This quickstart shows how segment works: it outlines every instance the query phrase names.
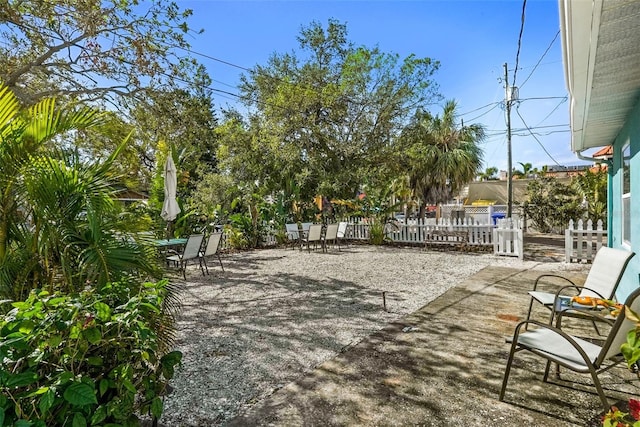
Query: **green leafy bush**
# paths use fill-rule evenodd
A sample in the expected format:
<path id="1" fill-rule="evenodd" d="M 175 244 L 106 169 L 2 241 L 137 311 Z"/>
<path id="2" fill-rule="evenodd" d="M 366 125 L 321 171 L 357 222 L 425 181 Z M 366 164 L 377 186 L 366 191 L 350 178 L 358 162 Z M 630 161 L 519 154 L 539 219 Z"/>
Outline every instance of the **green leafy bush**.
<path id="1" fill-rule="evenodd" d="M 582 198 L 573 186 L 566 185 L 554 178 L 550 177 L 543 177 L 530 182 L 527 187 L 527 199 L 523 205 L 523 210 L 527 217 L 532 221 L 535 228 L 542 233 L 562 233 L 569 223 L 570 220 L 577 220 L 582 218 L 586 210 L 582 205 Z"/>
<path id="2" fill-rule="evenodd" d="M 73 295 L 67 295 L 32 292 L 25 301 L 12 303 L 14 308 L 0 319 L 0 425 L 39 426 L 63 425 L 76 426 L 131 426 L 140 424 L 140 417 L 149 415 L 159 418 L 163 410 L 162 396 L 169 380 L 173 377 L 175 366 L 180 363 L 182 355 L 178 351 L 169 352 L 162 332 L 171 322 L 164 309 L 167 283 L 163 281 L 157 283 L 146 283 L 133 293 L 123 284 L 110 284 L 98 291 L 89 290 Z"/>

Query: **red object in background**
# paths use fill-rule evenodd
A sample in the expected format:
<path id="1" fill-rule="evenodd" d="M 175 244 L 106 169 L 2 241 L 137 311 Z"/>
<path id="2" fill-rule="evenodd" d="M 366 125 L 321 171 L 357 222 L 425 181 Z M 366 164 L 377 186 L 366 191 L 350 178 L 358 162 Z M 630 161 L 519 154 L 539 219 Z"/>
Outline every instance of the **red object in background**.
<path id="1" fill-rule="evenodd" d="M 629 399 L 629 410 L 630 414 L 636 421 L 640 421 L 640 400 L 633 399 Z"/>

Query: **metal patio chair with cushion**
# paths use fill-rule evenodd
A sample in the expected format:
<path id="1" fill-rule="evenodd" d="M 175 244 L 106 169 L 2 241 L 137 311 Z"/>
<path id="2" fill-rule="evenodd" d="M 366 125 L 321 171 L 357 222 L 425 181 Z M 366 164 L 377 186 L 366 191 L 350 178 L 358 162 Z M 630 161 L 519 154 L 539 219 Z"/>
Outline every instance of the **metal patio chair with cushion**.
<path id="1" fill-rule="evenodd" d="M 289 223 L 291 224 L 285 224 L 285 227 L 287 238 L 288 243 L 292 245 L 293 248 L 300 245 L 300 235 L 299 231 L 298 224 L 294 223 Z"/>
<path id="2" fill-rule="evenodd" d="M 322 243 L 323 251 L 326 252 L 328 243 L 333 243 L 335 246 L 337 243 L 338 225 L 336 222 L 331 224 L 327 224 L 325 234 L 322 238 Z"/>
<path id="3" fill-rule="evenodd" d="M 625 360 L 621 354 L 621 345 L 626 342 L 628 333 L 635 328 L 635 323 L 628 319 L 625 315 L 626 310 L 622 310 L 614 321 L 609 321 L 612 326 L 602 345 L 595 344 L 589 341 L 570 335 L 561 329 L 561 322 L 564 312 L 559 312 L 556 327 L 541 322 L 530 320 L 523 321 L 516 326 L 511 343 L 511 347 L 498 400 L 503 401 L 510 372 L 515 353 L 524 350 L 528 351 L 547 360 L 543 381 L 547 383 L 551 362 L 557 365 L 556 374 L 560 378 L 560 367 L 564 367 L 578 373 L 590 374 L 606 413 L 610 406 L 602 387 L 598 375 Z M 640 287 L 627 298 L 625 305 L 630 307 L 635 313 L 640 312 Z M 584 314 L 602 321 L 608 320 L 600 314 L 588 312 Z M 535 329 L 525 330 L 528 325 L 535 325 Z"/>
<path id="4" fill-rule="evenodd" d="M 311 224 L 305 236 L 301 240 L 302 244 L 306 245 L 309 253 L 312 242 L 314 245 L 314 249 L 318 248 L 317 247 L 318 243 L 322 243 L 322 224 Z"/>
<path id="5" fill-rule="evenodd" d="M 219 251 L 220 243 L 222 238 L 223 232 L 215 232 L 209 236 L 205 250 L 200 252 L 201 264 L 205 267 L 207 276 L 209 274 L 208 269 L 207 263 L 207 259 L 215 255 L 218 259 L 222 270 L 224 273 L 224 268 L 220 256 Z M 204 269 L 203 274 L 204 276 Z"/>
<path id="6" fill-rule="evenodd" d="M 183 274 L 184 279 L 186 280 L 186 269 L 187 263 L 191 260 L 197 260 L 200 264 L 200 268 L 203 269 L 200 257 L 201 248 L 204 238 L 204 234 L 194 234 L 189 236 L 182 253 L 169 256 L 166 258 L 168 263 L 170 261 L 176 263 Z"/>
<path id="7" fill-rule="evenodd" d="M 556 300 L 561 296 L 566 296 L 568 291 L 573 291 L 573 295 L 568 296 L 592 297 L 611 300 L 615 298 L 615 293 L 628 263 L 635 253 L 621 249 L 616 249 L 602 246 L 597 253 L 583 286 L 579 286 L 567 278 L 558 275 L 546 274 L 539 276 L 534 283 L 533 290 L 529 291 L 531 298 L 526 320 L 530 320 L 534 302 L 540 303 L 551 312 L 548 324 L 552 324 L 556 313 Z M 557 283 L 553 292 L 539 291 L 539 285 L 543 283 L 541 279 L 556 279 L 570 283 L 557 289 Z"/>

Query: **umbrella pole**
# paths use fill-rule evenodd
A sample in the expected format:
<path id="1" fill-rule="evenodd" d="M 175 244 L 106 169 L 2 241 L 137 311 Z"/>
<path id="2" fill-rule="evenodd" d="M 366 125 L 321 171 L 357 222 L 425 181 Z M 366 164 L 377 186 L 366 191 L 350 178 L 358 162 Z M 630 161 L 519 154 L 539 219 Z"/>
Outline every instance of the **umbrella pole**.
<path id="1" fill-rule="evenodd" d="M 172 239 L 174 236 L 174 221 L 167 221 L 166 236 L 167 240 Z"/>

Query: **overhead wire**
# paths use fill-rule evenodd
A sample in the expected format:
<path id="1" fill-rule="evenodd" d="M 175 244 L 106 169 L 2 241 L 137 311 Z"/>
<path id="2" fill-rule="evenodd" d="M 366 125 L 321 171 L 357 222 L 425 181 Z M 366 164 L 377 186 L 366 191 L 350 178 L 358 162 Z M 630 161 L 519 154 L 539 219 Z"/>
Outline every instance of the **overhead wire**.
<path id="1" fill-rule="evenodd" d="M 568 100 L 568 97 L 566 95 L 551 111 L 548 115 L 544 117 L 541 121 L 536 124 L 536 126 L 538 126 L 551 116 L 560 106 L 561 105 Z"/>
<path id="2" fill-rule="evenodd" d="M 546 148 L 532 131 L 526 123 L 519 111 L 519 110 L 516 106 L 516 112 L 518 116 L 522 121 L 525 127 L 529 132 L 529 133 L 536 141 L 551 160 L 559 166 L 563 166 L 552 156 Z"/>
<path id="3" fill-rule="evenodd" d="M 479 118 L 484 116 L 489 113 L 501 104 L 498 101 L 492 108 L 477 116 L 467 120 L 469 121 L 473 121 L 478 119 Z"/>
<path id="4" fill-rule="evenodd" d="M 523 0 L 522 12 L 521 17 L 521 25 L 518 39 L 516 57 L 515 62 L 515 66 L 513 78 L 513 82 L 512 87 L 516 87 L 516 79 L 518 67 L 520 51 L 525 21 L 525 13 L 527 0 Z M 508 86 L 508 81 L 507 84 Z"/>
<path id="5" fill-rule="evenodd" d="M 496 101 L 477 108 L 464 113 L 459 114 L 459 116 L 463 116 L 483 109 L 493 105 L 495 109 L 495 105 L 499 105 L 502 101 Z"/>
<path id="6" fill-rule="evenodd" d="M 550 50 L 554 43 L 557 39 L 560 33 L 560 30 L 558 30 L 553 39 L 545 51 L 535 65 L 529 74 L 521 84 L 520 83 L 520 88 L 522 88 L 533 74 L 543 59 Z"/>

